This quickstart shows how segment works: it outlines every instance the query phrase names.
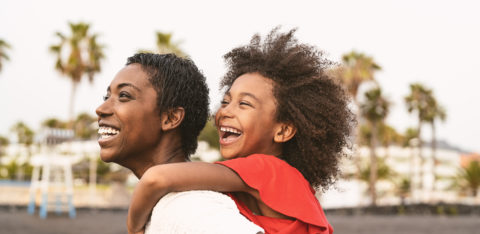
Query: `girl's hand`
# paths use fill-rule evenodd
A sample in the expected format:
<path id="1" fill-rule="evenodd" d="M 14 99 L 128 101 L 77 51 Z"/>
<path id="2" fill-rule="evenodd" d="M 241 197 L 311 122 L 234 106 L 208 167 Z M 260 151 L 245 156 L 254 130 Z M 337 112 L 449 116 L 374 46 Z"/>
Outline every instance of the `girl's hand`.
<path id="1" fill-rule="evenodd" d="M 138 232 L 130 231 L 129 229 L 128 233 L 131 234 L 144 234 L 144 231 L 146 230 L 142 229 L 141 231 L 136 231 Z"/>
<path id="2" fill-rule="evenodd" d="M 144 233 L 144 228 L 154 207 L 158 200 L 171 191 L 169 185 L 165 182 L 164 178 L 161 173 L 162 169 L 160 164 L 160 166 L 155 166 L 148 169 L 141 178 L 136 187 L 133 193 L 131 203 L 128 211 L 127 222 L 128 233 Z"/>
<path id="3" fill-rule="evenodd" d="M 153 209 L 157 202 L 167 193 L 192 190 L 210 190 L 222 192 L 234 192 L 238 191 L 250 193 L 258 199 L 258 191 L 247 186 L 239 176 L 232 170 L 222 165 L 199 162 L 186 162 L 182 163 L 174 163 L 152 166 L 143 174 L 134 191 L 128 213 L 127 221 L 127 225 L 129 233 L 143 232 L 144 228 Z"/>

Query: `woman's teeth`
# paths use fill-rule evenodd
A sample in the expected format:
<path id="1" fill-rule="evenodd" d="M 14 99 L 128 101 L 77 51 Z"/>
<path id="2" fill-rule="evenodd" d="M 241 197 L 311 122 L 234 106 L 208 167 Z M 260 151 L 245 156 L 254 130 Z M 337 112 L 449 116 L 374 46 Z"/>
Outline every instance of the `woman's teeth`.
<path id="1" fill-rule="evenodd" d="M 98 133 L 99 134 L 101 139 L 105 139 L 113 136 L 119 133 L 120 131 L 110 127 L 105 127 L 103 126 L 99 128 Z"/>

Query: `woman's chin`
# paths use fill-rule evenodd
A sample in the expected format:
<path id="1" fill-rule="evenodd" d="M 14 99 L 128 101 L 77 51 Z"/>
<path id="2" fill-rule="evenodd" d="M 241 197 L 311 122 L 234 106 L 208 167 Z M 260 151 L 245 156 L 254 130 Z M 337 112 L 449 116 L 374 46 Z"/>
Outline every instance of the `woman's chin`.
<path id="1" fill-rule="evenodd" d="M 115 155 L 110 152 L 107 151 L 109 150 L 101 150 L 100 152 L 100 156 L 101 160 L 108 163 L 109 162 L 114 162 L 115 157 L 113 156 Z"/>

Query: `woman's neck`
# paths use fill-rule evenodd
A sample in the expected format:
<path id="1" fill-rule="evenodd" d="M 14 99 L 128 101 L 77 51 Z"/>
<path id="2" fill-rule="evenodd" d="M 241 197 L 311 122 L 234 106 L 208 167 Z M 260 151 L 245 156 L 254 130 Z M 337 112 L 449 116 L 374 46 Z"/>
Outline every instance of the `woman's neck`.
<path id="1" fill-rule="evenodd" d="M 148 152 L 131 157 L 134 160 L 125 167 L 130 168 L 137 178 L 141 178 L 147 169 L 148 170 L 152 166 L 170 163 L 187 162 L 187 157 L 182 147 L 180 140 L 175 139 L 175 137 L 171 137 L 165 136 L 159 143 L 156 147 Z"/>

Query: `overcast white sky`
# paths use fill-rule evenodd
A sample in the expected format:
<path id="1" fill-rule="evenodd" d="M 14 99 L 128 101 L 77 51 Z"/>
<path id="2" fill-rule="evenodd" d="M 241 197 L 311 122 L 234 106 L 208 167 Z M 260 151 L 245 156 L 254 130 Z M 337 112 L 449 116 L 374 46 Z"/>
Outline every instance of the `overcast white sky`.
<path id="1" fill-rule="evenodd" d="M 67 33 L 67 22 L 84 21 L 91 24 L 93 31 L 101 34 L 99 41 L 107 46 L 103 71 L 97 75 L 94 83 L 83 82 L 78 89 L 75 106 L 75 113 L 88 112 L 93 115 L 96 107 L 100 104 L 106 88 L 118 70 L 122 68 L 127 58 L 141 48 L 155 48 L 154 31 L 174 32 L 174 40 L 184 41 L 181 46 L 204 72 L 211 90 L 211 103 L 219 103 L 218 83 L 225 70 L 222 55 L 234 47 L 248 43 L 254 33 L 265 34 L 277 25 L 283 25 L 284 31 L 298 26 L 297 37 L 303 42 L 315 45 L 325 51 L 332 60 L 339 61 L 342 55 L 354 49 L 372 56 L 383 69 L 375 75 L 385 93 L 395 103 L 387 122 L 402 132 L 407 128 L 416 125 L 416 120 L 407 113 L 403 98 L 408 92 L 408 85 L 413 82 L 420 82 L 433 89 L 440 103 L 447 107 L 447 122 L 438 125 L 438 137 L 467 150 L 480 152 L 480 74 L 480 3 L 476 1 L 457 0 L 453 1 L 360 1 L 356 0 L 314 1 L 262 1 L 258 0 L 226 1 L 107 1 L 89 0 L 77 1 L 53 0 L 35 1 L 3 0 L 0 9 L 0 37 L 14 46 L 9 52 L 11 60 L 6 62 L 0 76 L 0 135 L 8 135 L 10 127 L 17 121 L 22 120 L 34 129 L 38 129 L 41 121 L 49 117 L 67 118 L 70 82 L 54 70 L 54 56 L 48 52 L 48 46 L 58 41 L 53 32 L 60 31 Z M 429 138 L 427 126 L 424 137 Z"/>

